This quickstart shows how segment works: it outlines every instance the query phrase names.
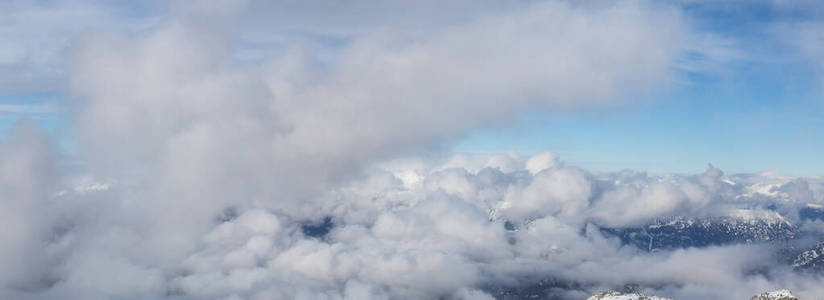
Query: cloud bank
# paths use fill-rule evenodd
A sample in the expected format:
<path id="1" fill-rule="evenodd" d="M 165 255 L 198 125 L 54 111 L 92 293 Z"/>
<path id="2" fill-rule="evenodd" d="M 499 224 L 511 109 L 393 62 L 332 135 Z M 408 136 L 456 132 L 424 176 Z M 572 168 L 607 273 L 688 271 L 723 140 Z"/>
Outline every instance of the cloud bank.
<path id="1" fill-rule="evenodd" d="M 555 160 L 547 167 L 533 174 L 530 162 L 555 156 L 545 153 L 532 157 L 503 154 L 450 157 L 446 159 L 403 159 L 380 164 L 356 180 L 319 193 L 315 214 L 303 216 L 272 208 L 227 206 L 198 228 L 183 215 L 180 220 L 163 219 L 177 212 L 165 214 L 146 210 L 145 198 L 126 198 L 136 192 L 127 184 L 92 184 L 89 178 L 77 179 L 54 196 L 23 191 L 12 195 L 22 201 L 8 203 L 16 213 L 5 218 L 4 237 L 18 247 L 4 249 L 2 258 L 11 265 L 25 265 L 26 273 L 12 269 L 4 274 L 4 296 L 18 298 L 108 298 L 113 297 L 259 299 L 370 299 L 437 298 L 468 299 L 499 297 L 501 291 L 551 280 L 560 281 L 555 295 L 564 299 L 582 299 L 600 290 L 632 285 L 644 286 L 647 293 L 683 299 L 746 297 L 758 291 L 787 287 L 804 298 L 820 294 L 819 276 L 794 272 L 777 262 L 769 244 L 715 246 L 646 252 L 598 229 L 602 227 L 630 227 L 656 218 L 677 217 L 731 216 L 746 221 L 753 217 L 815 227 L 822 221 L 804 220 L 796 214 L 769 214 L 824 203 L 824 180 L 813 178 L 787 178 L 769 174 L 728 176 L 713 168 L 702 174 L 654 176 L 637 172 L 591 173 Z M 31 174 L 38 166 L 18 157 L 21 167 L 5 162 L 3 170 L 17 174 Z M 35 173 L 32 180 L 15 186 L 41 188 L 48 183 Z M 31 148 L 43 141 L 25 140 Z M 326 216 L 327 228 L 313 231 L 306 228 L 321 228 Z M 15 148 L 7 146 L 5 154 L 13 155 Z"/>
<path id="2" fill-rule="evenodd" d="M 631 171 L 598 175 L 563 163 L 552 152 L 524 158 L 516 154 L 466 156 L 443 154 L 451 142 L 477 128 L 505 124 L 532 110 L 572 110 L 616 104 L 669 83 L 689 33 L 676 9 L 642 2 L 581 5 L 560 2 L 531 4 L 497 13 L 486 12 L 418 32 L 400 25 L 371 30 L 341 29 L 346 41 L 339 51 L 316 56 L 311 45 L 294 44 L 258 64 L 240 60 L 232 44 L 247 37 L 230 26 L 243 17 L 244 6 L 209 3 L 174 6 L 178 13 L 167 22 L 133 34 L 91 33 L 75 44 L 68 78 L 71 100 L 67 106 L 86 168 L 79 171 L 55 170 L 53 146 L 30 125 L 21 124 L 0 151 L 0 188 L 2 205 L 0 237 L 9 245 L 0 250 L 0 298 L 27 299 L 75 298 L 80 299 L 140 298 L 159 299 L 481 299 L 498 297 L 497 290 L 559 279 L 558 297 L 582 299 L 600 289 L 639 283 L 659 294 L 684 299 L 745 297 L 763 289 L 786 287 L 803 296 L 820 294 L 819 278 L 798 275 L 776 264 L 766 247 L 736 245 L 647 253 L 602 233 L 599 227 L 630 227 L 668 216 L 704 217 L 737 213 L 779 213 L 791 222 L 804 223 L 794 211 L 807 204 L 823 203 L 821 179 L 759 175 L 730 177 L 711 167 L 705 174 L 655 176 Z M 195 20 L 205 16 L 216 22 L 208 26 Z"/>

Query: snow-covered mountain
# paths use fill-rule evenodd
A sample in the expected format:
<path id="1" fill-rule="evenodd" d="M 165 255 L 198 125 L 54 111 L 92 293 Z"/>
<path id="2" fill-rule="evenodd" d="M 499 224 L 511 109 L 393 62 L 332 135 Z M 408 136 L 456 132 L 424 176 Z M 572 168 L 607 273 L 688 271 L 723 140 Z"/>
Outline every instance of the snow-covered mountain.
<path id="1" fill-rule="evenodd" d="M 642 294 L 634 293 L 624 293 L 612 291 L 608 291 L 604 292 L 601 292 L 586 299 L 589 300 L 670 300 L 672 299 L 653 296 L 647 296 Z"/>
<path id="2" fill-rule="evenodd" d="M 795 225 L 776 212 L 774 216 L 746 217 L 733 216 L 694 218 L 676 217 L 654 220 L 643 226 L 620 228 L 601 227 L 601 232 L 606 236 L 618 237 L 625 245 L 636 247 L 644 251 L 653 252 L 678 249 L 737 244 L 766 244 L 774 246 L 778 258 L 798 271 L 813 272 L 824 272 L 824 235 L 819 231 L 811 231 L 803 226 Z M 807 207 L 799 211 L 802 218 L 808 219 L 819 214 L 818 210 Z"/>
<path id="3" fill-rule="evenodd" d="M 626 293 L 611 291 L 604 291 L 606 292 L 601 292 L 586 299 L 589 300 L 671 300 L 673 299 L 654 296 L 649 296 L 637 293 Z M 776 290 L 777 291 L 766 292 L 751 297 L 751 300 L 800 300 L 796 297 L 787 289 Z"/>
<path id="4" fill-rule="evenodd" d="M 679 248 L 698 247 L 739 243 L 784 242 L 795 239 L 799 231 L 797 227 L 780 216 L 765 218 L 745 218 L 734 216 L 695 218 L 676 217 L 665 219 L 657 219 L 643 226 L 624 228 L 602 228 L 603 233 L 619 237 L 624 243 L 633 245 L 639 248 L 650 252 L 654 251 Z"/>
<path id="5" fill-rule="evenodd" d="M 824 241 L 821 241 L 796 256 L 792 263 L 792 266 L 797 269 L 809 271 L 820 271 L 824 270 Z"/>
<path id="6" fill-rule="evenodd" d="M 767 292 L 751 297 L 751 300 L 799 300 L 799 298 L 795 297 L 789 290 L 785 289 L 773 291 L 771 292 Z"/>

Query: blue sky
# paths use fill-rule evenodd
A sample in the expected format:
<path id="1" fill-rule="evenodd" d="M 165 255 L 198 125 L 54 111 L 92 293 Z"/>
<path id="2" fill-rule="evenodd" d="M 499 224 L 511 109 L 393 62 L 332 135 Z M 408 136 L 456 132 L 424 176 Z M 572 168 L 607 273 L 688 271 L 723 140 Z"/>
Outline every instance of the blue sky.
<path id="1" fill-rule="evenodd" d="M 820 79 L 814 64 L 793 58 L 797 54 L 773 32 L 778 23 L 815 22 L 820 16 L 820 5 L 781 7 L 771 3 L 754 1 L 749 3 L 720 1 L 715 3 L 694 3 L 682 5 L 694 26 L 733 40 L 739 45 L 740 57 L 714 66 L 712 70 L 685 71 L 680 74 L 686 80 L 677 86 L 644 96 L 633 105 L 578 113 L 537 113 L 526 117 L 513 127 L 481 130 L 459 143 L 455 148 L 464 152 L 497 152 L 511 150 L 528 153 L 552 149 L 567 161 L 591 169 L 607 171 L 625 168 L 655 172 L 700 172 L 710 163 L 729 173 L 771 171 L 794 175 L 819 175 L 824 173 L 824 158 L 819 153 L 824 147 L 824 101 Z"/>
<path id="2" fill-rule="evenodd" d="M 701 84 L 688 87 L 678 93 L 654 96 L 655 100 L 629 107 L 621 107 L 592 112 L 547 114 L 531 115 L 512 127 L 480 130 L 455 146 L 461 152 L 496 152 L 514 150 L 526 153 L 533 153 L 551 149 L 561 155 L 564 160 L 590 169 L 606 171 L 620 169 L 647 170 L 653 172 L 701 172 L 710 163 L 729 173 L 775 170 L 783 174 L 816 175 L 821 173 L 822 163 L 818 152 L 824 145 L 822 106 L 808 95 L 777 91 L 780 87 L 760 87 L 749 89 L 727 87 L 710 84 Z"/>
<path id="3" fill-rule="evenodd" d="M 815 57 L 821 38 L 822 4 L 802 1 L 688 1 L 676 6 L 691 29 L 706 42 L 680 57 L 672 83 L 644 94 L 627 95 L 629 101 L 592 109 L 560 112 L 532 111 L 508 126 L 482 128 L 454 143 L 454 151 L 477 153 L 513 151 L 529 154 L 547 150 L 559 153 L 564 161 L 595 170 L 635 169 L 656 172 L 701 172 L 709 162 L 729 173 L 753 172 L 770 170 L 792 175 L 820 175 L 824 169 L 824 158 L 817 152 L 824 147 L 824 98 L 822 94 L 822 59 Z M 71 128 L 64 108 L 69 100 L 65 93 L 64 74 L 73 40 L 78 39 L 87 31 L 103 27 L 114 31 L 139 32 L 164 16 L 164 10 L 146 4 L 136 7 L 117 5 L 107 7 L 104 2 L 98 6 L 83 6 L 89 12 L 76 14 L 83 16 L 105 16 L 72 23 L 59 32 L 44 26 L 37 34 L 44 40 L 57 39 L 61 33 L 62 43 L 55 44 L 17 39 L 7 31 L 3 41 L 22 44 L 19 49 L 44 45 L 55 52 L 42 59 L 17 55 L 15 51 L 0 49 L 0 79 L 7 81 L 0 88 L 0 139 L 19 118 L 32 118 L 51 134 L 64 151 L 70 152 L 72 148 Z M 256 57 L 282 51 L 289 42 L 298 41 L 316 50 L 320 61 L 331 58 L 350 38 L 368 30 L 369 22 L 342 29 L 309 23 L 305 28 L 290 28 L 274 39 L 239 40 L 238 56 L 254 61 Z M 16 80 L 24 76 L 30 77 L 31 86 L 22 87 Z M 58 12 L 76 4 L 68 2 L 56 7 L 45 7 Z M 380 24 L 387 15 L 367 19 Z M 447 24 L 451 21 L 433 20 L 433 24 Z M 808 32 L 800 38 L 795 36 L 797 32 Z M 44 7 L 25 7 L 34 11 Z"/>

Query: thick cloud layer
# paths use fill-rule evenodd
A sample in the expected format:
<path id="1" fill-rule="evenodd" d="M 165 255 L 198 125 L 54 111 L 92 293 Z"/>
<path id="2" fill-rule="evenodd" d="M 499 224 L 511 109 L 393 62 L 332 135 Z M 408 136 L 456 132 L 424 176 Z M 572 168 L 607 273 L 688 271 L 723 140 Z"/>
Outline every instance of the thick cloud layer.
<path id="1" fill-rule="evenodd" d="M 28 272 L 7 272 L 5 296 L 29 298 L 75 297 L 88 299 L 113 297 L 262 299 L 293 298 L 311 299 L 490 298 L 497 289 L 533 284 L 544 278 L 584 284 L 576 288 L 559 289 L 558 295 L 576 300 L 596 291 L 634 284 L 655 288 L 646 292 L 682 299 L 745 297 L 758 291 L 787 287 L 803 297 L 821 294 L 818 277 L 798 274 L 777 263 L 767 245 L 734 245 L 647 253 L 600 232 L 598 226 L 624 226 L 674 215 L 686 217 L 730 216 L 747 220 L 774 207 L 799 207 L 824 203 L 823 181 L 812 178 L 785 178 L 767 174 L 725 176 L 716 168 L 695 176 L 655 176 L 631 172 L 595 174 L 555 161 L 533 175 L 529 162 L 555 156 L 544 153 L 528 159 L 508 154 L 455 157 L 441 161 L 408 159 L 381 164 L 360 179 L 322 193 L 314 216 L 329 217 L 329 232 L 311 233 L 305 229 L 323 222 L 264 207 L 227 207 L 203 225 L 202 232 L 182 232 L 186 221 L 171 225 L 163 213 L 153 216 L 158 225 L 144 219 L 141 203 L 118 199 L 134 192 L 127 184 L 91 184 L 88 178 L 72 183 L 73 188 L 49 197 L 32 198 L 54 202 L 55 207 L 37 207 L 38 214 L 57 211 L 69 216 L 66 225 L 34 217 L 4 219 L 26 231 L 3 256 L 10 263 L 18 263 L 22 254 L 50 258 Z M 796 216 L 765 215 L 760 218 L 814 225 L 821 221 L 803 221 Z M 195 236 L 189 244 L 173 239 L 184 234 Z M 25 174 L 38 166 L 26 165 L 12 172 Z M 470 165 L 487 165 L 474 171 Z M 514 167 L 506 173 L 499 166 Z M 34 250 L 45 243 L 46 251 Z M 163 234 L 158 228 L 173 229 Z M 456 161 L 468 162 L 465 168 Z"/>
<path id="2" fill-rule="evenodd" d="M 9 139 L 0 144 L 0 198 L 3 209 L 0 213 L 1 224 L 0 229 L 0 240 L 4 240 L 4 246 L 0 248 L 0 264 L 6 267 L 0 273 L 0 281 L 7 286 L 21 289 L 36 288 L 39 283 L 35 279 L 40 276 L 39 269 L 45 261 L 44 257 L 49 253 L 51 246 L 49 234 L 49 223 L 55 216 L 50 214 L 46 208 L 48 204 L 48 191 L 53 180 L 51 166 L 51 154 L 45 136 L 37 131 L 32 122 L 23 122 Z"/>
<path id="3" fill-rule="evenodd" d="M 528 110 L 566 110 L 608 105 L 668 83 L 687 32 L 677 11 L 630 1 L 620 4 L 535 3 L 497 13 L 482 13 L 422 34 L 399 26 L 364 32 L 352 28 L 351 37 L 332 57 L 318 57 L 306 46 L 294 45 L 260 64 L 245 63 L 231 46 L 243 36 L 219 25 L 237 21 L 223 6 L 180 5 L 178 18 L 135 35 L 90 34 L 76 45 L 70 75 L 70 115 L 86 170 L 55 173 L 50 144 L 29 125 L 21 125 L 0 151 L 1 237 L 9 246 L 0 248 L 0 298 L 35 299 L 177 298 L 182 299 L 313 299 L 492 298 L 494 289 L 534 284 L 535 279 L 559 279 L 582 284 L 577 288 L 559 288 L 559 295 L 576 299 L 603 288 L 634 284 L 655 287 L 662 295 L 688 299 L 743 297 L 767 288 L 786 287 L 806 296 L 821 292 L 815 278 L 804 278 L 774 264 L 769 251 L 760 247 L 732 246 L 647 253 L 602 234 L 598 227 L 636 226 L 660 217 L 775 213 L 773 206 L 792 222 L 802 222 L 792 208 L 823 202 L 820 179 L 767 176 L 725 176 L 716 168 L 695 176 L 654 176 L 633 172 L 595 174 L 560 162 L 552 152 L 524 158 L 515 154 L 451 157 L 438 151 L 475 128 L 505 124 Z M 206 16 L 216 21 L 208 26 L 194 19 Z M 767 275 L 750 271 L 770 267 Z"/>
<path id="4" fill-rule="evenodd" d="M 77 49 L 70 87 L 80 103 L 72 107 L 78 135 L 92 171 L 134 185 L 129 216 L 153 246 L 171 259 L 189 253 L 215 216 L 227 207 L 259 207 L 280 211 L 298 218 L 317 218 L 318 194 L 329 186 L 358 175 L 361 169 L 378 160 L 439 146 L 475 127 L 508 120 L 530 107 L 565 108 L 600 103 L 619 96 L 619 91 L 645 87 L 667 76 L 676 48 L 672 37 L 678 26 L 677 19 L 665 20 L 635 4 L 590 8 L 548 3 L 510 13 L 481 17 L 420 39 L 390 29 L 364 35 L 343 49 L 333 65 L 318 66 L 299 47 L 290 50 L 261 67 L 243 67 L 233 62 L 227 35 L 194 28 L 184 19 L 139 37 L 91 36 Z"/>

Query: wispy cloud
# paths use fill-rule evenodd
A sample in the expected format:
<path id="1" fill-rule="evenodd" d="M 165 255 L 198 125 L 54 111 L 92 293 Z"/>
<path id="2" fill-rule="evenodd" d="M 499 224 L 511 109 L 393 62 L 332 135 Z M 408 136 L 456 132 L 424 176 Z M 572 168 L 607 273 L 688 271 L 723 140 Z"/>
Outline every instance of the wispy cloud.
<path id="1" fill-rule="evenodd" d="M 0 104 L 0 116 L 20 116 L 43 115 L 55 114 L 59 113 L 59 108 L 54 104 Z"/>

